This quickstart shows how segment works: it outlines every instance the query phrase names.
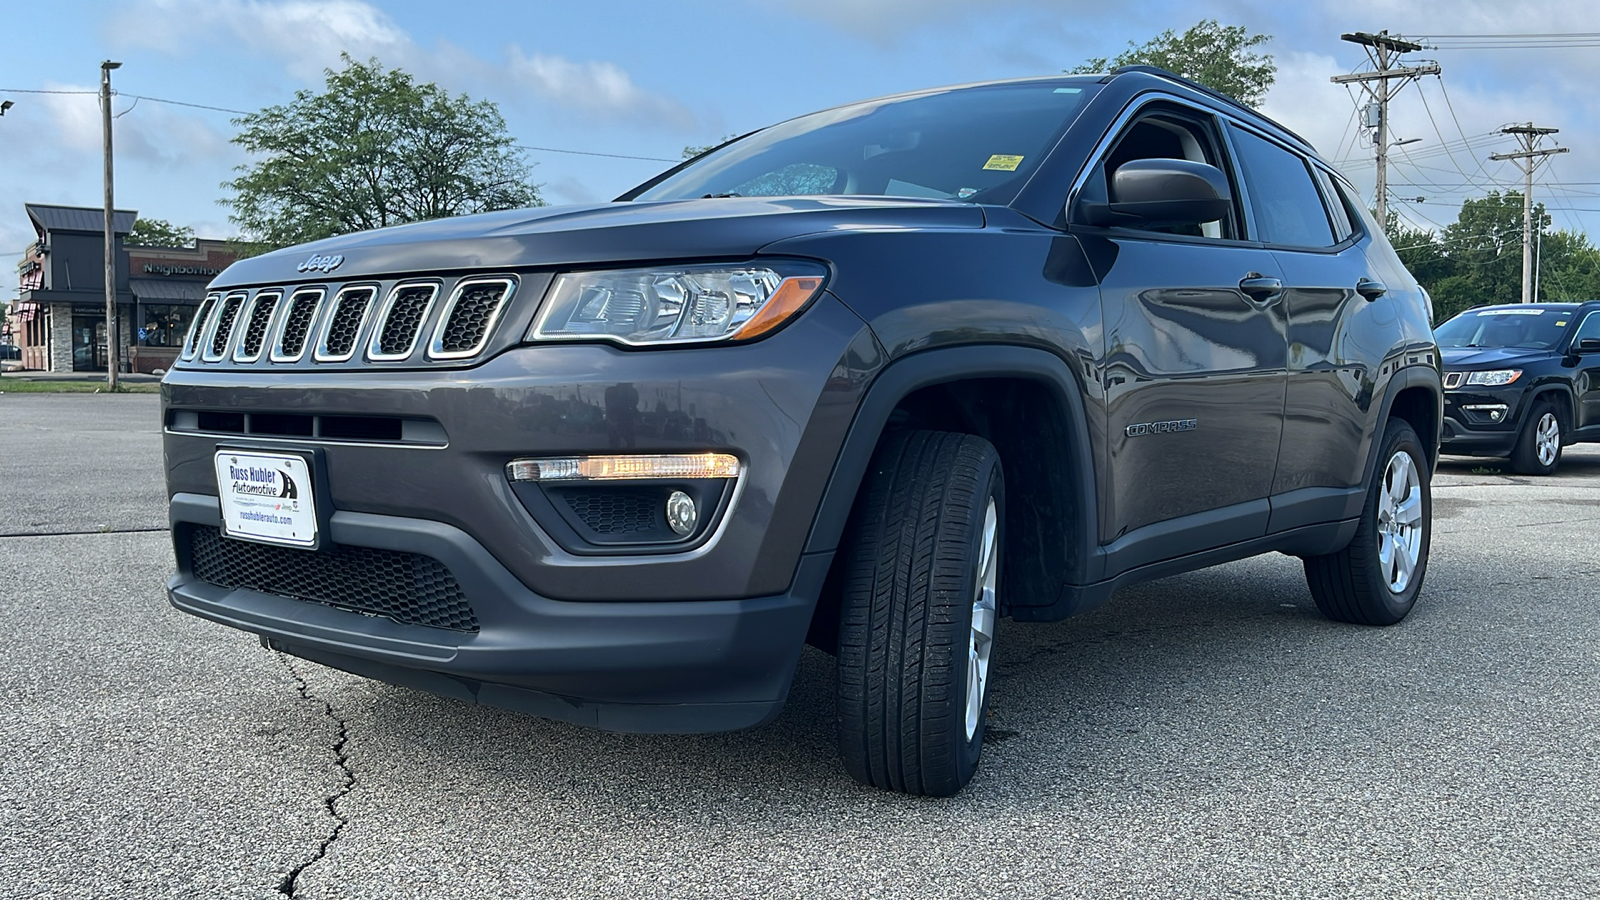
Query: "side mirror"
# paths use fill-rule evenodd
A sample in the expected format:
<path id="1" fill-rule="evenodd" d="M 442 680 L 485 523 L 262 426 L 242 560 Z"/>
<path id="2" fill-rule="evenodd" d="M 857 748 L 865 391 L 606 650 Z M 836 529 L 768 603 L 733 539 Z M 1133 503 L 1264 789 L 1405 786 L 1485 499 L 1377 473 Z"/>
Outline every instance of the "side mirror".
<path id="1" fill-rule="evenodd" d="M 1600 353 L 1600 338 L 1583 338 L 1575 342 L 1572 348 L 1573 353 L 1581 355 L 1592 353 Z"/>
<path id="2" fill-rule="evenodd" d="M 1232 206 L 1231 192 L 1226 176 L 1216 167 L 1192 161 L 1175 159 L 1141 159 L 1124 163 L 1112 175 L 1105 200 L 1091 196 L 1081 197 L 1079 204 L 1085 223 L 1095 225 L 1166 226 L 1197 225 L 1229 216 Z"/>

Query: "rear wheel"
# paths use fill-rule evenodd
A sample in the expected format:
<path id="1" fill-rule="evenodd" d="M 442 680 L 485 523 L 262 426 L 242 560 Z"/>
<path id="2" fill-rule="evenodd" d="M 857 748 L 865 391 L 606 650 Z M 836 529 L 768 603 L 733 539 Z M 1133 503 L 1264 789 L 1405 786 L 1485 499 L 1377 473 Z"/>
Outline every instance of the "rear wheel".
<path id="1" fill-rule="evenodd" d="M 1512 469 L 1520 474 L 1541 475 L 1551 475 L 1558 467 L 1562 452 L 1562 432 L 1561 419 L 1557 410 L 1548 402 L 1541 401 L 1535 404 L 1519 436 L 1511 458 Z"/>
<path id="2" fill-rule="evenodd" d="M 975 773 L 983 741 L 994 641 L 1004 517 L 1004 490 L 999 458 L 990 443 L 972 435 L 914 430 L 889 437 L 877 451 L 851 522 L 841 609 L 837 681 L 839 750 L 846 769 L 860 783 L 912 794 L 947 796 L 957 793 Z"/>
<path id="3" fill-rule="evenodd" d="M 1321 613 L 1334 621 L 1387 626 L 1401 621 L 1412 609 L 1426 573 L 1431 532 L 1431 497 L 1427 461 L 1415 431 L 1404 420 L 1390 419 L 1386 427 L 1371 488 L 1352 542 L 1337 553 L 1305 558 L 1304 566 L 1310 590 Z"/>

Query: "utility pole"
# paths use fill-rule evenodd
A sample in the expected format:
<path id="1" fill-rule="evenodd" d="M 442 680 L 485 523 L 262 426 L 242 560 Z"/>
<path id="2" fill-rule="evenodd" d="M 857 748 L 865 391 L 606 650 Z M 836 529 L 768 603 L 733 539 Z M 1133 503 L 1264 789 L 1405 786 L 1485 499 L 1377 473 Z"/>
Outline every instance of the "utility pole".
<path id="1" fill-rule="evenodd" d="M 1331 82 L 1338 84 L 1359 83 L 1365 92 L 1375 100 L 1364 111 L 1363 126 L 1374 129 L 1377 180 L 1375 208 L 1378 222 L 1381 228 L 1387 229 L 1387 163 L 1389 146 L 1388 103 L 1403 84 L 1391 90 L 1389 82 L 1394 79 L 1412 80 L 1425 75 L 1439 75 L 1442 68 L 1434 61 L 1415 66 L 1396 66 L 1400 54 L 1425 49 L 1419 44 L 1390 36 L 1386 30 L 1375 35 L 1361 32 L 1342 34 L 1341 39 L 1364 47 L 1374 67 L 1374 71 L 1331 77 Z"/>
<path id="2" fill-rule="evenodd" d="M 115 392 L 118 386 L 119 350 L 118 320 L 116 306 L 115 262 L 113 225 L 114 213 L 111 90 L 110 72 L 121 66 L 120 62 L 106 60 L 100 65 L 102 74 L 100 96 L 103 116 L 104 178 L 104 277 L 106 316 L 105 330 L 107 346 L 107 384 L 110 391 Z"/>
<path id="3" fill-rule="evenodd" d="M 1534 271 L 1532 180 L 1534 171 L 1548 157 L 1554 154 L 1569 152 L 1569 147 L 1560 147 L 1539 149 L 1538 145 L 1545 135 L 1557 133 L 1560 129 L 1535 126 L 1530 122 L 1525 125 L 1513 125 L 1502 128 L 1500 133 L 1516 135 L 1522 146 L 1522 151 L 1503 154 L 1491 154 L 1490 159 L 1497 161 L 1514 161 L 1525 175 L 1525 189 L 1523 193 L 1524 217 L 1522 245 L 1523 260 L 1522 271 L 1522 303 L 1531 303 L 1537 300 Z"/>

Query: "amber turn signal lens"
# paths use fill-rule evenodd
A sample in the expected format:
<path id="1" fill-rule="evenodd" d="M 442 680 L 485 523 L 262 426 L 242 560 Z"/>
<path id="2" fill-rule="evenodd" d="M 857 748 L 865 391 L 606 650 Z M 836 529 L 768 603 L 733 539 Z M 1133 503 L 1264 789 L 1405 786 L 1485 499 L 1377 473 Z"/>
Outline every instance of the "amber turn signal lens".
<path id="1" fill-rule="evenodd" d="M 773 330 L 800 310 L 817 294 L 823 282 L 823 278 L 814 276 L 798 276 L 784 279 L 767 303 L 732 336 L 732 340 L 749 340 Z"/>

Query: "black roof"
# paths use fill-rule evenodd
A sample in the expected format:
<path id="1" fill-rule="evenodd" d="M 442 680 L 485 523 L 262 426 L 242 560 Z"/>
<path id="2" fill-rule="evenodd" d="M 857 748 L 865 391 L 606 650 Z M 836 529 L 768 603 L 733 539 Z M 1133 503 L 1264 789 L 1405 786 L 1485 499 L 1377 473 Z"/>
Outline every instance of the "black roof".
<path id="1" fill-rule="evenodd" d="M 24 205 L 26 212 L 39 228 L 46 231 L 71 231 L 101 233 L 104 229 L 104 208 L 59 206 L 29 203 Z M 138 212 L 131 210 L 113 210 L 113 233 L 125 234 L 131 231 Z"/>

